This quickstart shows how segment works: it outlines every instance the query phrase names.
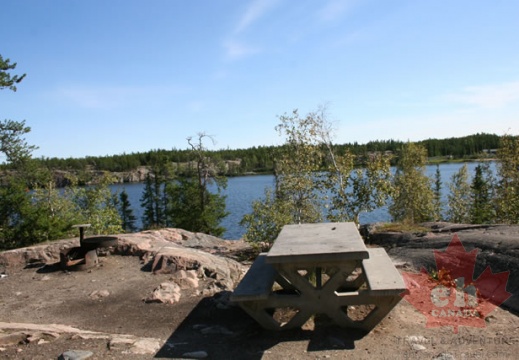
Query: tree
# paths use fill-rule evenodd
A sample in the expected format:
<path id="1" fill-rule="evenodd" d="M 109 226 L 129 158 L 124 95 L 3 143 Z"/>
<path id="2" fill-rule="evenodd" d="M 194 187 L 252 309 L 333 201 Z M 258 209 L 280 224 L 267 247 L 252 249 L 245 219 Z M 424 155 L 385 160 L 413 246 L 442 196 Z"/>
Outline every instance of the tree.
<path id="1" fill-rule="evenodd" d="M 129 200 L 128 194 L 124 189 L 119 195 L 119 213 L 121 218 L 123 230 L 127 232 L 135 232 L 137 229 L 135 225 L 136 218 L 134 214 Z"/>
<path id="2" fill-rule="evenodd" d="M 310 223 L 322 221 L 323 209 L 327 208 L 327 219 L 333 221 L 359 221 L 359 214 L 364 211 L 370 211 L 379 206 L 384 205 L 390 191 L 390 157 L 378 152 L 362 157 L 357 157 L 348 150 L 337 151 L 332 143 L 333 125 L 328 119 L 327 106 L 320 106 L 317 111 L 308 113 L 305 117 L 300 117 L 297 110 L 279 117 L 280 122 L 276 128 L 279 135 L 285 138 L 285 142 L 275 155 L 275 173 L 276 185 L 274 193 L 266 191 L 264 199 L 253 203 L 253 211 L 242 219 L 241 224 L 248 228 L 244 238 L 253 244 L 270 245 L 277 236 L 283 225 L 298 223 Z M 354 167 L 359 165 L 365 167 L 361 169 Z"/>
<path id="3" fill-rule="evenodd" d="M 434 208 L 435 220 L 440 220 L 442 217 L 442 212 L 441 191 L 442 187 L 441 174 L 439 167 L 437 164 L 436 168 L 434 180 Z"/>
<path id="4" fill-rule="evenodd" d="M 38 214 L 32 206 L 28 185 L 23 173 L 23 168 L 34 147 L 28 145 L 22 137 L 31 130 L 24 123 L 11 120 L 2 120 L 0 124 L 0 152 L 4 154 L 8 163 L 13 171 L 4 175 L 3 183 L 0 189 L 0 247 L 5 249 L 29 244 L 31 240 L 30 232 L 31 228 L 27 222 L 28 215 L 33 216 Z M 9 59 L 4 59 L 0 54 L 0 90 L 9 89 L 16 92 L 16 84 L 21 82 L 25 75 L 12 75 L 7 71 L 15 69 L 17 63 L 11 64 Z"/>
<path id="5" fill-rule="evenodd" d="M 0 122 L 0 152 L 4 153 L 7 159 L 7 162 L 17 165 L 23 160 L 29 158 L 31 153 L 36 148 L 33 146 L 29 146 L 22 136 L 30 132 L 30 127 L 25 126 L 25 122 L 23 121 L 4 120 Z M 20 83 L 25 78 L 26 74 L 20 75 L 13 75 L 9 73 L 10 70 L 14 70 L 17 64 L 15 63 L 11 64 L 9 59 L 4 59 L 0 54 L 0 90 L 7 89 L 14 91 L 18 90 L 15 85 Z"/>
<path id="6" fill-rule="evenodd" d="M 480 164 L 475 168 L 475 174 L 471 184 L 472 201 L 470 211 L 470 215 L 471 223 L 476 224 L 485 224 L 493 222 L 495 215 L 492 204 L 494 179 L 488 163 Z"/>
<path id="7" fill-rule="evenodd" d="M 158 186 L 154 186 L 158 181 L 149 173 L 148 173 L 145 180 L 145 184 L 142 196 L 140 200 L 142 208 L 144 209 L 142 221 L 144 229 L 150 229 L 159 228 L 161 223 L 162 223 L 162 219 L 159 219 L 159 215 L 157 211 L 161 204 L 161 193 L 157 193 Z"/>
<path id="8" fill-rule="evenodd" d="M 318 125 L 311 113 L 304 117 L 300 117 L 297 110 L 294 110 L 290 116 L 286 114 L 278 118 L 280 122 L 276 127 L 278 134 L 286 139 L 276 158 L 275 170 L 276 184 L 276 195 L 279 199 L 288 203 L 291 207 L 292 219 L 290 223 L 314 223 L 322 220 L 319 198 L 319 182 L 318 178 L 322 160 L 322 155 L 317 137 Z"/>
<path id="9" fill-rule="evenodd" d="M 31 230 L 28 234 L 34 242 L 45 241 L 63 238 L 67 236 L 72 236 L 74 232 L 71 227 L 72 224 L 83 223 L 82 219 L 82 214 L 78 211 L 74 199 L 74 191 L 70 188 L 60 190 L 56 189 L 54 180 L 50 180 L 43 186 L 33 189 L 31 201 L 33 211 L 26 212 L 23 217 Z"/>
<path id="10" fill-rule="evenodd" d="M 457 223 L 470 223 L 471 191 L 471 190 L 468 178 L 467 164 L 464 164 L 457 173 L 453 174 L 451 181 L 448 186 L 449 186 L 450 192 L 448 196 L 448 200 L 447 219 L 452 222 Z"/>
<path id="11" fill-rule="evenodd" d="M 10 59 L 4 59 L 0 54 L 0 90 L 7 88 L 13 91 L 17 91 L 16 85 L 22 81 L 27 74 L 19 75 L 12 75 L 7 71 L 16 69 L 17 63 L 10 63 Z"/>
<path id="12" fill-rule="evenodd" d="M 7 162 L 11 164 L 14 167 L 18 167 L 24 164 L 31 156 L 32 151 L 37 147 L 30 145 L 28 145 L 23 136 L 31 131 L 30 127 L 25 126 L 25 121 L 4 120 L 0 122 L 0 152 L 5 154 Z"/>
<path id="13" fill-rule="evenodd" d="M 321 168 L 323 153 L 318 140 L 319 124 L 316 120 L 315 114 L 310 113 L 305 117 L 300 117 L 298 111 L 294 110 L 290 115 L 286 114 L 279 117 L 279 124 L 275 127 L 279 135 L 285 138 L 285 142 L 274 155 L 275 185 L 274 192 L 266 190 L 264 199 L 253 202 L 251 213 L 244 216 L 241 222 L 247 229 L 243 239 L 260 248 L 264 249 L 272 245 L 284 225 L 289 224 L 318 222 L 322 220 L 320 198 L 323 183 L 318 172 Z"/>
<path id="14" fill-rule="evenodd" d="M 146 175 L 145 186 L 141 199 L 141 205 L 144 209 L 143 218 L 142 220 L 144 229 L 162 228 L 169 225 L 167 213 L 167 205 L 168 197 L 166 196 L 165 189 L 167 182 L 172 180 L 174 173 L 169 163 L 168 157 L 158 155 L 151 161 L 151 171 Z"/>
<path id="15" fill-rule="evenodd" d="M 500 147 L 497 153 L 498 160 L 497 163 L 497 171 L 499 179 L 495 194 L 496 214 L 496 218 L 497 222 L 511 224 L 515 224 L 519 223 L 519 138 L 510 135 L 506 135 L 501 138 Z"/>
<path id="16" fill-rule="evenodd" d="M 210 155 L 204 143 L 205 138 L 214 142 L 213 137 L 200 132 L 195 140 L 191 136 L 187 140 L 190 147 L 189 156 L 193 165 L 186 177 L 167 183 L 165 189 L 167 202 L 166 211 L 167 222 L 173 226 L 196 232 L 201 232 L 216 236 L 222 236 L 226 230 L 220 224 L 222 219 L 229 215 L 226 211 L 225 197 L 222 193 L 227 185 L 227 179 L 220 175 L 224 166 L 222 162 Z M 210 189 L 214 189 L 217 193 L 212 193 Z"/>
<path id="17" fill-rule="evenodd" d="M 108 176 L 104 176 L 98 184 L 86 187 L 76 187 L 73 189 L 74 195 L 74 201 L 81 216 L 82 223 L 91 223 L 90 231 L 95 234 L 110 234 L 117 233 L 122 231 L 122 222 L 117 207 L 117 197 L 110 190 L 109 185 L 114 181 Z"/>
<path id="18" fill-rule="evenodd" d="M 329 210 L 328 219 L 332 221 L 353 221 L 358 225 L 360 222 L 359 217 L 362 212 L 368 212 L 385 205 L 392 190 L 390 166 L 390 156 L 379 153 L 372 153 L 364 157 L 364 161 L 360 162 L 357 166 L 363 166 L 353 169 L 353 157 L 349 154 L 343 155 L 333 162 L 333 166 L 328 173 L 329 177 L 328 189 L 331 194 L 331 206 Z"/>
<path id="19" fill-rule="evenodd" d="M 431 180 L 425 174 L 425 167 L 427 156 L 427 152 L 424 147 L 411 142 L 409 142 L 401 148 L 398 159 L 396 172 L 393 182 L 394 190 L 393 201 L 389 208 L 389 211 L 394 220 L 409 224 L 413 224 L 433 220 L 435 211 L 434 206 L 434 194 L 431 185 Z"/>
<path id="20" fill-rule="evenodd" d="M 278 197 L 270 190 L 266 188 L 264 200 L 257 200 L 252 203 L 252 212 L 244 215 L 240 223 L 241 225 L 246 227 L 246 231 L 244 238 L 260 251 L 268 250 L 271 247 L 284 225 L 289 224 L 294 220 L 290 208 L 290 204 Z"/>

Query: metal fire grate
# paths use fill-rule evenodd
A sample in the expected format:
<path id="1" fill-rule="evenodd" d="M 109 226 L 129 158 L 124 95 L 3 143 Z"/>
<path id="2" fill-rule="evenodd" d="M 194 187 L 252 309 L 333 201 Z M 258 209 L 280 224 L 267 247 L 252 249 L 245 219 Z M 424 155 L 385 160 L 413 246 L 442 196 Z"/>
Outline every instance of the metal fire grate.
<path id="1" fill-rule="evenodd" d="M 84 230 L 92 225 L 88 224 L 80 224 L 78 225 L 74 225 L 75 228 L 79 228 L 80 236 L 80 246 L 63 250 L 60 254 L 60 265 L 63 270 L 80 271 L 90 269 L 98 265 L 99 261 L 98 256 L 98 250 L 104 248 L 117 245 L 117 237 L 113 236 L 97 236 L 84 238 Z"/>

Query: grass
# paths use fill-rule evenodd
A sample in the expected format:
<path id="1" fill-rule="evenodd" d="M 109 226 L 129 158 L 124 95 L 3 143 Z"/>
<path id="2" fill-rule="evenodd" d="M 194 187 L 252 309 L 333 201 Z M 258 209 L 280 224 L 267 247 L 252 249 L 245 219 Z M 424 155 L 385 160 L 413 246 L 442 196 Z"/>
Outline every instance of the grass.
<path id="1" fill-rule="evenodd" d="M 430 229 L 426 227 L 415 224 L 397 223 L 385 223 L 376 226 L 376 232 L 389 232 L 412 233 L 426 233 L 430 231 Z"/>

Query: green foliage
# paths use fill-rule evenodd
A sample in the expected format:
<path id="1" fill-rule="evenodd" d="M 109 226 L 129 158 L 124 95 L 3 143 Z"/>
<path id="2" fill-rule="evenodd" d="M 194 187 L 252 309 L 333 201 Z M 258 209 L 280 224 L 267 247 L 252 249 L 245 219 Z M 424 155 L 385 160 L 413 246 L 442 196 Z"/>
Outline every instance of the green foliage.
<path id="1" fill-rule="evenodd" d="M 18 166 L 29 159 L 32 151 L 37 148 L 34 146 L 29 146 L 22 136 L 30 132 L 31 128 L 26 126 L 24 121 L 19 122 L 11 120 L 5 120 L 0 122 L 0 152 L 4 153 L 8 162 L 12 164 L 14 167 Z"/>
<path id="2" fill-rule="evenodd" d="M 278 118 L 280 122 L 276 128 L 279 135 L 285 138 L 285 143 L 276 159 L 276 195 L 279 199 L 292 205 L 291 213 L 292 217 L 291 223 L 309 223 L 321 221 L 321 216 L 318 193 L 317 173 L 320 169 L 322 161 L 322 154 L 316 136 L 320 127 L 312 113 L 302 118 L 295 109 L 291 115 L 286 114 Z"/>
<path id="3" fill-rule="evenodd" d="M 430 231 L 430 229 L 419 225 L 414 224 L 404 223 L 392 222 L 394 223 L 387 223 L 377 224 L 374 230 L 375 233 L 386 232 L 414 233 L 417 234 L 424 234 Z"/>
<path id="4" fill-rule="evenodd" d="M 431 185 L 431 180 L 425 174 L 425 167 L 427 156 L 426 149 L 422 146 L 410 142 L 403 146 L 399 154 L 396 173 L 394 177 L 394 190 L 393 201 L 389 208 L 389 212 L 395 221 L 413 224 L 433 220 L 435 215 L 434 200 L 434 194 Z"/>
<path id="5" fill-rule="evenodd" d="M 29 192 L 24 183 L 15 178 L 11 177 L 7 180 L 7 185 L 0 187 L 0 249 L 6 249 L 25 246 L 30 243 L 29 233 L 30 229 L 26 221 L 26 214 L 31 211 L 31 200 Z"/>
<path id="6" fill-rule="evenodd" d="M 494 208 L 492 203 L 495 180 L 489 167 L 488 163 L 478 165 L 475 169 L 475 174 L 471 184 L 472 200 L 470 211 L 470 215 L 471 223 L 478 224 L 492 223 L 495 218 Z"/>
<path id="7" fill-rule="evenodd" d="M 275 128 L 281 136 L 285 138 L 285 142 L 275 156 L 275 165 L 276 184 L 275 193 L 267 192 L 264 200 L 254 202 L 252 213 L 245 215 L 241 223 L 247 227 L 246 240 L 261 247 L 270 246 L 277 236 L 283 225 L 297 223 L 312 223 L 322 221 L 323 204 L 327 211 L 327 219 L 331 221 L 359 221 L 359 214 L 363 211 L 370 211 L 385 204 L 391 190 L 390 156 L 377 152 L 362 157 L 353 155 L 349 150 L 337 151 L 331 141 L 333 130 L 332 125 L 327 119 L 326 107 L 320 106 L 316 112 L 312 112 L 301 118 L 296 110 L 279 118 L 280 124 Z M 363 166 L 362 170 L 355 166 Z"/>
<path id="8" fill-rule="evenodd" d="M 216 236 L 222 236 L 226 230 L 220 224 L 221 220 L 229 214 L 225 210 L 225 197 L 219 193 L 215 194 L 211 193 L 207 190 L 201 191 L 197 178 L 181 178 L 177 181 L 171 182 L 166 186 L 166 193 L 168 197 L 168 203 L 167 212 L 169 221 L 171 226 L 195 232 L 200 232 Z"/>
<path id="9" fill-rule="evenodd" d="M 359 225 L 359 216 L 361 212 L 368 212 L 385 205 L 392 190 L 390 164 L 390 156 L 380 153 L 371 153 L 364 157 L 364 160 L 359 164 L 362 168 L 355 168 L 352 154 L 346 154 L 342 156 L 335 156 L 336 160 L 332 161 L 333 166 L 328 172 L 328 180 L 326 188 L 331 195 L 331 205 L 328 212 L 328 219 L 331 221 L 353 221 Z"/>
<path id="10" fill-rule="evenodd" d="M 244 236 L 244 240 L 250 243 L 261 251 L 269 249 L 272 245 L 277 237 L 283 226 L 292 222 L 293 218 L 291 211 L 291 204 L 278 197 L 271 191 L 267 189 L 263 200 L 257 200 L 252 203 L 252 212 L 244 216 L 240 223 L 241 225 L 246 227 L 246 232 Z"/>
<path id="11" fill-rule="evenodd" d="M 98 184 L 86 187 L 76 187 L 72 188 L 74 201 L 81 216 L 81 223 L 87 223 L 91 224 L 89 231 L 96 235 L 103 234 L 112 234 L 122 232 L 122 222 L 118 211 L 117 200 L 117 196 L 111 193 L 109 185 L 113 181 L 109 176 L 105 176 L 102 181 Z"/>
<path id="12" fill-rule="evenodd" d="M 437 163 L 434 180 L 434 216 L 435 220 L 440 220 L 442 216 L 442 212 L 441 191 L 442 187 L 441 174 L 439 167 Z"/>
<path id="13" fill-rule="evenodd" d="M 498 153 L 498 167 L 497 167 L 499 179 L 495 194 L 496 212 L 496 218 L 497 222 L 511 224 L 519 224 L 519 138 L 508 135 L 502 136 L 500 147 Z"/>
<path id="14" fill-rule="evenodd" d="M 225 209 L 225 196 L 221 194 L 227 185 L 227 179 L 219 175 L 224 165 L 219 159 L 211 157 L 204 144 L 204 139 L 208 138 L 212 140 L 207 134 L 199 133 L 196 140 L 188 137 L 188 143 L 191 148 L 186 166 L 182 170 L 186 176 L 175 180 L 163 169 L 159 172 L 155 171 L 154 179 L 148 176 L 141 202 L 144 208 L 143 224 L 145 228 L 171 226 L 195 232 L 201 232 L 217 236 L 222 236 L 226 230 L 220 224 L 221 220 L 228 215 Z M 210 191 L 211 185 L 216 187 L 216 194 Z"/>
<path id="15" fill-rule="evenodd" d="M 124 189 L 119 195 L 119 214 L 121 218 L 121 226 L 125 232 L 135 232 L 137 229 L 135 224 L 136 218 L 131 207 L 129 200 L 128 194 Z"/>
<path id="16" fill-rule="evenodd" d="M 148 173 L 146 177 L 144 190 L 140 202 L 144 210 L 142 219 L 143 229 L 149 229 L 160 228 L 164 219 L 159 215 L 162 213 L 161 208 L 163 203 L 162 198 L 162 191 L 161 184 L 157 178 Z"/>
<path id="17" fill-rule="evenodd" d="M 190 159 L 190 149 L 179 149 L 163 150 L 157 149 L 142 153 L 119 154 L 111 156 L 61 159 L 57 158 L 45 158 L 36 160 L 49 169 L 56 169 L 74 171 L 83 171 L 86 167 L 95 170 L 117 172 L 134 170 L 141 166 L 152 166 L 160 159 L 166 158 L 178 168 L 178 176 L 187 176 L 183 169 Z M 477 134 L 460 138 L 438 139 L 429 139 L 416 143 L 425 147 L 433 160 L 438 162 L 451 161 L 455 159 L 467 159 L 491 157 L 490 153 L 483 153 L 483 150 L 497 149 L 499 145 L 499 136 L 492 134 Z M 281 150 L 279 146 L 260 146 L 246 149 L 230 149 L 214 150 L 207 152 L 214 158 L 218 158 L 227 164 L 220 175 L 231 176 L 252 173 L 274 173 L 274 163 L 273 154 Z M 395 153 L 405 144 L 401 141 L 389 140 L 377 140 L 362 144 L 356 143 L 334 144 L 334 154 L 343 155 L 347 153 L 360 157 L 369 152 L 390 152 Z M 329 159 L 325 159 L 322 164 L 324 170 Z"/>
<path id="18" fill-rule="evenodd" d="M 26 222 L 30 225 L 33 230 L 33 237 L 37 242 L 58 239 L 73 235 L 74 233 L 71 228 L 71 225 L 77 224 L 82 222 L 82 215 L 77 211 L 77 207 L 74 201 L 74 192 L 69 188 L 60 191 L 56 189 L 53 182 L 49 181 L 44 187 L 39 187 L 32 192 L 32 211 L 24 216 Z"/>
<path id="19" fill-rule="evenodd" d="M 448 198 L 447 220 L 456 223 L 470 223 L 470 209 L 472 201 L 471 194 L 472 196 L 471 188 L 468 179 L 468 172 L 466 164 L 461 167 L 457 173 L 453 174 L 451 181 L 448 186 L 450 191 Z"/>
<path id="20" fill-rule="evenodd" d="M 7 88 L 13 91 L 17 91 L 16 84 L 21 82 L 26 75 L 25 74 L 21 75 L 12 75 L 7 71 L 16 69 L 16 63 L 10 63 L 10 59 L 4 59 L 0 54 L 0 90 Z"/>

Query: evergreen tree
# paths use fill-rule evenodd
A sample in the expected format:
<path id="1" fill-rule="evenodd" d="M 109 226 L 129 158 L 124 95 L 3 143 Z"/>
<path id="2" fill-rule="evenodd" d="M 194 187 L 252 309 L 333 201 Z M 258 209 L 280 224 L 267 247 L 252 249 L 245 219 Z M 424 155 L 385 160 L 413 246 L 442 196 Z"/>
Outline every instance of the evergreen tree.
<path id="1" fill-rule="evenodd" d="M 487 224 L 492 222 L 495 216 L 492 204 L 492 197 L 494 180 L 490 169 L 488 163 L 484 164 L 479 164 L 475 169 L 475 174 L 471 184 L 472 200 L 472 204 L 470 210 L 470 215 L 471 223 L 478 224 Z"/>
<path id="2" fill-rule="evenodd" d="M 221 220 L 228 214 L 225 210 L 225 197 L 220 194 L 213 194 L 208 191 L 204 192 L 203 200 L 200 200 L 200 190 L 198 181 L 194 178 L 180 178 L 179 180 L 168 184 L 166 188 L 166 192 L 169 198 L 168 205 L 168 220 L 173 227 L 180 228 L 190 231 L 206 233 L 215 236 L 222 236 L 226 230 L 221 225 Z"/>
<path id="3" fill-rule="evenodd" d="M 439 221 L 442 217 L 442 213 L 441 192 L 442 186 L 441 177 L 441 173 L 439 167 L 437 164 L 436 168 L 434 182 L 434 207 L 435 219 Z"/>
<path id="4" fill-rule="evenodd" d="M 122 222 L 122 227 L 124 231 L 129 232 L 135 232 L 137 229 L 135 224 L 136 218 L 134 214 L 133 215 L 133 210 L 129 201 L 127 192 L 124 189 L 119 196 L 120 203 L 119 207 L 119 211 Z"/>
<path id="5" fill-rule="evenodd" d="M 156 208 L 156 195 L 154 191 L 153 182 L 152 176 L 148 173 L 146 177 L 145 184 L 142 196 L 140 200 L 142 208 L 144 209 L 143 214 L 142 223 L 144 229 L 152 229 L 158 227 L 159 220 L 157 219 Z"/>
<path id="6" fill-rule="evenodd" d="M 227 185 L 227 179 L 219 175 L 223 166 L 222 161 L 210 156 L 208 151 L 204 144 L 204 140 L 208 138 L 213 141 L 211 137 L 203 133 L 198 133 L 196 141 L 191 137 L 187 139 L 191 149 L 189 153 L 193 167 L 187 178 L 181 178 L 177 181 L 167 183 L 165 187 L 166 221 L 173 226 L 182 228 L 189 231 L 200 232 L 216 236 L 222 236 L 226 230 L 220 224 L 222 219 L 229 215 L 226 211 L 225 197 L 222 193 Z M 210 192 L 212 187 L 216 193 Z"/>
<path id="7" fill-rule="evenodd" d="M 22 81 L 27 74 L 19 75 L 12 75 L 8 72 L 15 69 L 17 64 L 15 63 L 10 64 L 10 59 L 4 59 L 0 54 L 0 90 L 7 88 L 13 91 L 17 91 L 16 85 Z"/>

